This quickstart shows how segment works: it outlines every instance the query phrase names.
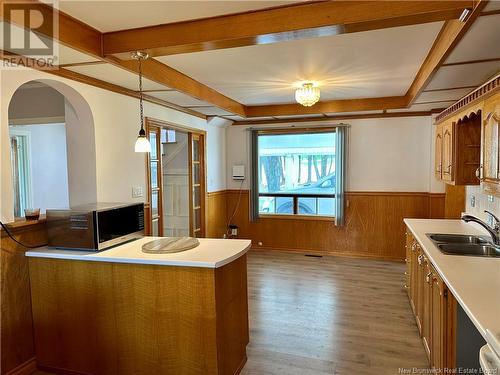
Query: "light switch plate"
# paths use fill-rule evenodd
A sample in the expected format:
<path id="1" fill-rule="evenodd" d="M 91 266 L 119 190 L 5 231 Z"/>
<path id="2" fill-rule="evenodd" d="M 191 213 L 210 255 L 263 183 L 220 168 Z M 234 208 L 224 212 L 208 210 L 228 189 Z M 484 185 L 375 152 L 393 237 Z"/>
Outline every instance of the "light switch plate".
<path id="1" fill-rule="evenodd" d="M 138 198 L 143 197 L 143 190 L 142 186 L 135 186 L 133 187 L 132 188 L 132 198 Z"/>

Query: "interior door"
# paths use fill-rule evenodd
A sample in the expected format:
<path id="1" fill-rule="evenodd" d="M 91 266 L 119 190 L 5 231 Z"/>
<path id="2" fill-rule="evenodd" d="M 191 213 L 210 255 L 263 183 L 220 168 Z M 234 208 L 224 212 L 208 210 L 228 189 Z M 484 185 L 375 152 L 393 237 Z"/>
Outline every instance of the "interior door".
<path id="1" fill-rule="evenodd" d="M 189 152 L 190 158 L 189 168 L 190 184 L 191 188 L 190 203 L 191 212 L 190 219 L 190 235 L 196 237 L 205 237 L 205 177 L 204 172 L 205 168 L 204 163 L 204 137 L 202 134 L 190 133 L 189 138 L 190 138 L 189 142 L 190 148 Z"/>
<path id="2" fill-rule="evenodd" d="M 163 236 L 163 210 L 162 206 L 163 198 L 163 193 L 161 151 L 161 144 L 160 140 L 161 134 L 161 127 L 149 125 L 148 128 L 148 135 L 151 145 L 151 153 L 147 155 L 148 163 L 148 187 L 150 207 L 151 236 Z"/>
<path id="3" fill-rule="evenodd" d="M 453 131 L 454 123 L 450 122 L 443 124 L 442 134 L 442 179 L 446 181 L 453 181 Z"/>

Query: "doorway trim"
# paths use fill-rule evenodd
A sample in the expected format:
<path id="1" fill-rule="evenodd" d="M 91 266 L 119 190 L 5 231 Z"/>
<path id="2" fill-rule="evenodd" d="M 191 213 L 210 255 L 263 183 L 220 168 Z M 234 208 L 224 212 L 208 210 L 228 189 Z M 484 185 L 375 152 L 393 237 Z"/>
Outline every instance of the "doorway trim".
<path id="1" fill-rule="evenodd" d="M 145 131 L 149 140 L 151 130 L 166 128 L 183 132 L 188 134 L 188 147 L 189 157 L 188 161 L 189 185 L 189 230 L 190 236 L 199 235 L 204 238 L 206 232 L 205 223 L 205 209 L 207 200 L 206 181 L 206 131 L 185 126 L 182 126 L 165 121 L 149 117 L 145 117 Z M 192 151 L 192 144 L 193 134 L 201 141 L 202 157 L 203 161 L 200 166 L 201 180 L 200 178 L 201 192 L 201 206 L 204 208 L 201 211 L 201 229 L 198 233 L 194 233 L 193 226 L 194 215 L 193 208 L 193 177 L 192 162 L 193 158 Z M 151 175 L 151 171 L 150 167 L 151 161 L 151 156 L 148 152 L 145 156 L 146 178 L 147 201 L 145 204 L 145 216 L 146 220 L 145 231 L 145 235 L 152 235 L 152 221 L 153 219 L 151 201 L 152 196 Z M 163 237 L 164 225 L 163 200 L 164 193 L 163 188 L 163 164 L 161 156 L 158 159 L 158 214 L 159 228 L 158 235 Z M 159 134 L 157 135 L 158 151 L 161 155 L 161 146 Z"/>

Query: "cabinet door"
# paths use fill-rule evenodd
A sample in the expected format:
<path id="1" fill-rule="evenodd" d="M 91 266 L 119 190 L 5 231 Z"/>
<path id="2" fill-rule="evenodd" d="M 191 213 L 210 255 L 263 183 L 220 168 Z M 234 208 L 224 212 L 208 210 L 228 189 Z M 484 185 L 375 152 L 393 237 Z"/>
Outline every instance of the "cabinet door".
<path id="1" fill-rule="evenodd" d="M 424 269 L 423 290 L 423 295 L 422 302 L 423 306 L 422 311 L 422 317 L 421 321 L 422 325 L 422 337 L 425 351 L 430 362 L 431 360 L 431 328 L 431 291 L 432 275 L 431 266 L 428 260 L 425 258 L 423 269 Z"/>
<path id="2" fill-rule="evenodd" d="M 415 315 L 417 314 L 416 310 L 416 306 L 418 295 L 417 281 L 418 267 L 418 258 L 417 243 L 412 235 L 412 241 L 410 249 L 410 303 L 412 308 Z"/>
<path id="3" fill-rule="evenodd" d="M 431 364 L 434 369 L 444 369 L 446 366 L 446 318 L 446 295 L 447 293 L 445 284 L 436 272 L 437 271 L 432 271 L 431 290 L 430 296 L 431 328 Z"/>
<path id="4" fill-rule="evenodd" d="M 482 151 L 483 155 L 482 176 L 482 181 L 493 183 L 499 183 L 500 179 L 499 146 L 500 99 L 497 99 L 496 102 L 486 104 L 483 119 L 483 127 L 482 131 L 483 137 Z"/>
<path id="5" fill-rule="evenodd" d="M 417 260 L 418 268 L 417 266 L 416 288 L 415 311 L 417 324 L 420 335 L 423 335 L 423 330 L 424 302 L 424 291 L 425 269 L 425 257 L 422 250 L 418 244 L 417 246 Z"/>
<path id="6" fill-rule="evenodd" d="M 405 265 L 406 263 L 404 278 L 404 288 L 406 291 L 409 297 L 410 297 L 411 292 L 410 291 L 410 285 L 411 263 L 411 248 L 413 241 L 413 237 L 409 231 L 407 231 L 406 235 L 405 256 Z"/>
<path id="7" fill-rule="evenodd" d="M 435 139 L 435 177 L 440 180 L 442 177 L 442 162 L 443 142 L 443 132 L 442 134 L 443 127 L 441 123 L 436 126 Z"/>
<path id="8" fill-rule="evenodd" d="M 450 122 L 443 124 L 442 131 L 442 179 L 446 181 L 453 181 L 453 157 L 454 133 L 453 131 L 454 127 L 454 123 Z"/>

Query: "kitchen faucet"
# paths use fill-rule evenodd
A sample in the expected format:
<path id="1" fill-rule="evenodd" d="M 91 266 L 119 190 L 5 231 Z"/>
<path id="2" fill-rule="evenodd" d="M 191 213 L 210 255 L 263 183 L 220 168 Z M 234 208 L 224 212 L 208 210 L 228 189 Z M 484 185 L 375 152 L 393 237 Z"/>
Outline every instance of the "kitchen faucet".
<path id="1" fill-rule="evenodd" d="M 494 227 L 492 227 L 488 224 L 482 220 L 474 216 L 470 215 L 463 215 L 461 219 L 466 222 L 474 222 L 480 225 L 486 229 L 492 238 L 494 244 L 500 247 L 500 219 L 488 210 L 483 211 L 490 215 L 495 221 Z"/>

